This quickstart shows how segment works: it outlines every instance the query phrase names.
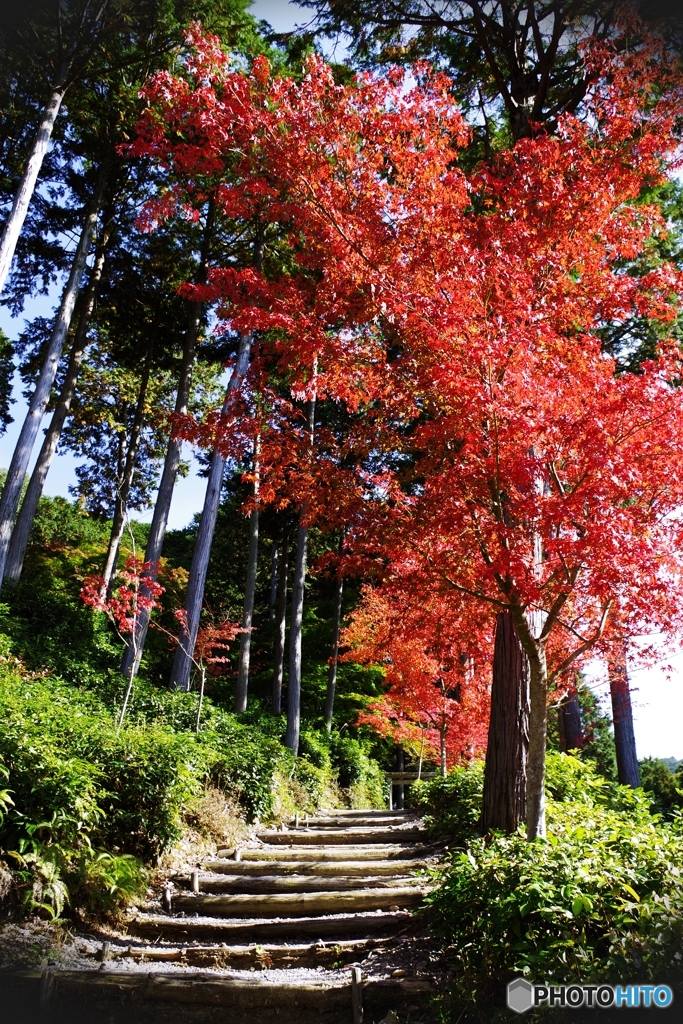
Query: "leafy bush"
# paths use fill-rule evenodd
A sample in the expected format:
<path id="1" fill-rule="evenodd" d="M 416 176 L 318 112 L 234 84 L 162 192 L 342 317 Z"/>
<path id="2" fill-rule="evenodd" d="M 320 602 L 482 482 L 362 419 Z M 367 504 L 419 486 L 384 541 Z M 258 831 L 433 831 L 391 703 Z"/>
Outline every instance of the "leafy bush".
<path id="1" fill-rule="evenodd" d="M 676 980 L 682 976 L 683 906 L 683 824 L 679 817 L 667 825 L 651 814 L 644 793 L 617 786 L 598 776 L 593 765 L 563 754 L 548 755 L 548 837 L 528 843 L 523 834 L 471 840 L 465 851 L 452 855 L 441 876 L 440 885 L 430 897 L 434 931 L 448 946 L 454 972 L 454 994 L 461 1003 L 486 1002 L 500 996 L 509 977 L 522 974 L 536 981 L 571 982 Z"/>
<path id="2" fill-rule="evenodd" d="M 339 785 L 348 792 L 349 801 L 353 807 L 383 807 L 386 801 L 386 786 L 384 773 L 376 760 L 369 755 L 360 739 L 339 733 L 333 733 L 330 737 L 330 753 L 332 765 L 337 773 Z"/>
<path id="3" fill-rule="evenodd" d="M 640 769 L 641 783 L 650 800 L 651 810 L 668 818 L 673 816 L 676 810 L 683 808 L 683 772 L 679 767 L 674 774 L 665 762 L 659 759 L 647 758 L 640 763 Z"/>
<path id="4" fill-rule="evenodd" d="M 440 777 L 428 782 L 415 783 L 411 788 L 411 803 L 421 810 L 433 838 L 445 838 L 457 845 L 463 845 L 478 834 L 482 802 L 484 771 L 483 761 L 466 766 L 457 766 L 449 771 L 445 778 Z"/>

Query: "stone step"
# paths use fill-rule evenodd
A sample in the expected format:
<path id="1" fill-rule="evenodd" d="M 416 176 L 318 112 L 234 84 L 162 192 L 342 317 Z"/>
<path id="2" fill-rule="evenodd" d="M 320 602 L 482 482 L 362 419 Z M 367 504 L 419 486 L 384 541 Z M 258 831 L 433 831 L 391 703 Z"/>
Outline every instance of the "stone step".
<path id="1" fill-rule="evenodd" d="M 235 893 L 240 894 L 295 893 L 308 893 L 381 888 L 397 888 L 415 885 L 424 885 L 425 880 L 407 875 L 371 876 L 363 875 L 335 877 L 324 877 L 313 875 L 290 875 L 280 876 L 273 874 L 253 877 L 249 876 L 199 872 L 197 879 L 199 893 Z M 177 878 L 176 883 L 192 889 L 192 877 L 185 875 Z"/>
<path id="2" fill-rule="evenodd" d="M 300 858 L 288 860 L 268 859 L 257 861 L 236 861 L 218 858 L 205 861 L 201 868 L 207 872 L 246 877 L 257 877 L 263 875 L 312 875 L 328 877 L 379 876 L 401 875 L 425 869 L 430 866 L 430 861 L 423 859 L 363 860 L 330 860 L 314 859 L 310 860 Z"/>
<path id="3" fill-rule="evenodd" d="M 172 913 L 197 914 L 203 916 L 238 917 L 259 917 L 308 916 L 312 914 L 326 915 L 380 910 L 393 910 L 416 906 L 422 901 L 423 895 L 421 888 L 411 885 L 393 888 L 358 889 L 346 892 L 340 891 L 262 895 L 176 895 L 172 896 Z"/>
<path id="4" fill-rule="evenodd" d="M 372 912 L 285 919 L 252 919 L 247 921 L 231 918 L 197 917 L 172 917 L 164 914 L 142 913 L 129 918 L 127 924 L 127 934 L 143 937 L 150 937 L 157 941 L 161 939 L 236 943 L 273 942 L 277 940 L 290 941 L 310 939 L 330 941 L 355 937 L 376 937 L 389 936 L 406 928 L 412 920 L 409 910 Z"/>
<path id="5" fill-rule="evenodd" d="M 406 843 L 402 840 L 394 844 L 376 844 L 342 845 L 336 848 L 330 845 L 300 844 L 296 846 L 275 849 L 266 847 L 252 848 L 242 848 L 238 850 L 240 861 L 256 862 L 270 860 L 326 861 L 415 859 L 431 851 L 432 847 L 419 843 Z M 218 851 L 218 858 L 234 860 L 235 848 L 227 848 Z"/>
<path id="6" fill-rule="evenodd" d="M 332 845 L 409 843 L 424 841 L 426 835 L 424 831 L 419 829 L 401 829 L 391 830 L 384 828 L 354 828 L 348 829 L 310 830 L 303 829 L 296 831 L 263 831 L 257 833 L 257 838 L 262 842 L 269 845 Z"/>

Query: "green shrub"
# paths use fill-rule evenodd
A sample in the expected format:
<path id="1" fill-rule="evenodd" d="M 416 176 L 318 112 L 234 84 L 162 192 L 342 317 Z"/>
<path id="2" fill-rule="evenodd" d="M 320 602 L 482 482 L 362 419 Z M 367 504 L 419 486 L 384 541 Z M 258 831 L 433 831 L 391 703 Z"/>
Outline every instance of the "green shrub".
<path id="1" fill-rule="evenodd" d="M 683 773 L 680 769 L 673 773 L 665 762 L 659 759 L 649 758 L 640 762 L 640 769 L 641 783 L 650 800 L 651 810 L 664 816 L 670 818 L 678 809 L 683 808 Z"/>
<path id="2" fill-rule="evenodd" d="M 462 845 L 479 834 L 483 788 L 484 770 L 483 761 L 466 766 L 457 766 L 449 771 L 445 778 L 439 777 L 428 782 L 413 783 L 410 795 L 411 801 L 421 812 L 433 838 L 446 839 L 457 845 Z"/>
<path id="3" fill-rule="evenodd" d="M 681 976 L 683 929 L 683 829 L 680 817 L 667 825 L 651 814 L 643 793 L 619 787 L 598 776 L 592 764 L 564 755 L 548 754 L 548 804 L 548 837 L 528 843 L 523 834 L 471 840 L 465 851 L 452 855 L 440 877 L 440 885 L 428 900 L 433 911 L 433 930 L 448 946 L 454 974 L 454 994 L 460 1003 L 477 1002 L 482 1006 L 500 996 L 511 976 L 523 974 L 533 981 L 573 982 L 675 980 Z"/>

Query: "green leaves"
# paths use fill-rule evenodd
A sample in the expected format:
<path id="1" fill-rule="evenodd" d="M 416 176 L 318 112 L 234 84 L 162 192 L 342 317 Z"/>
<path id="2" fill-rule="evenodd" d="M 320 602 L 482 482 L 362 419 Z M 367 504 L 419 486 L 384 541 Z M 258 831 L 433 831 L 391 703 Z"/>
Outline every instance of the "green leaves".
<path id="1" fill-rule="evenodd" d="M 630 791 L 599 778 L 591 765 L 565 755 L 548 753 L 548 779 L 551 792 L 565 794 L 561 800 L 548 796 L 549 833 L 545 840 L 528 843 L 522 834 L 470 839 L 465 851 L 453 854 L 438 889 L 429 897 L 435 933 L 449 946 L 456 998 L 467 1003 L 474 989 L 482 1003 L 503 991 L 505 982 L 516 972 L 533 979 L 572 982 L 675 979 L 681 975 L 679 951 L 683 937 L 683 888 L 679 866 L 683 861 L 683 825 L 679 817 L 667 824 L 651 813 L 643 791 Z"/>

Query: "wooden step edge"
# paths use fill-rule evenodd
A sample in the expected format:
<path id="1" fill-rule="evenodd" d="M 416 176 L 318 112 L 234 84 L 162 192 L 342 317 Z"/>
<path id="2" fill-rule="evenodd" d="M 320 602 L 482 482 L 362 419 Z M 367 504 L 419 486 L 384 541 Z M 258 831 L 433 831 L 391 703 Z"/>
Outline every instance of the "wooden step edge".
<path id="1" fill-rule="evenodd" d="M 435 862 L 424 859 L 365 860 L 351 861 L 294 860 L 280 860 L 266 859 L 262 861 L 232 861 L 220 858 L 206 860 L 200 867 L 203 872 L 237 877 L 258 878 L 272 873 L 286 877 L 297 875 L 304 877 L 316 874 L 321 877 L 379 875 L 390 877 L 425 870 L 435 866 Z M 188 873 L 179 873 L 175 878 L 189 878 Z"/>
<path id="2" fill-rule="evenodd" d="M 399 874 L 377 875 L 361 874 L 346 876 L 333 875 L 295 874 L 247 876 L 218 873 L 199 872 L 196 876 L 175 876 L 174 881 L 176 886 L 199 893 L 222 892 L 236 894 L 247 894 L 260 892 L 305 893 L 340 891 L 355 891 L 359 889 L 375 889 L 400 888 L 424 885 L 426 880 L 417 875 Z"/>
<path id="3" fill-rule="evenodd" d="M 221 895 L 203 894 L 173 895 L 172 900 L 172 913 L 195 913 L 202 916 L 248 917 L 262 916 L 269 913 L 276 917 L 293 917 L 306 916 L 312 913 L 323 914 L 353 913 L 365 910 L 389 910 L 418 905 L 423 899 L 425 894 L 419 887 L 412 886 L 394 889 L 377 889 L 304 893 L 249 895 L 231 894 Z"/>
<path id="4" fill-rule="evenodd" d="M 341 845 L 337 848 L 329 844 L 289 845 L 285 844 L 278 846 L 273 845 L 256 847 L 245 846 L 238 849 L 240 859 L 234 863 L 283 859 L 292 860 L 300 859 L 307 861 L 318 859 L 330 862 L 351 859 L 365 860 L 372 859 L 401 860 L 405 858 L 414 859 L 416 855 L 424 856 L 426 850 L 431 849 L 434 844 L 414 843 Z M 220 848 L 217 855 L 218 859 L 234 859 L 236 850 Z"/>
<path id="5" fill-rule="evenodd" d="M 247 920 L 214 916 L 177 918 L 161 914 L 139 914 L 127 920 L 127 933 L 132 936 L 147 937 L 157 941 L 163 938 L 220 941 L 243 939 L 248 942 L 266 942 L 278 938 L 289 941 L 311 937 L 331 942 L 353 936 L 372 937 L 390 936 L 399 930 L 411 927 L 416 918 L 407 908 L 396 911 L 374 911 L 279 919 L 255 917 Z"/>
<path id="6" fill-rule="evenodd" d="M 0 974 L 0 991 L 5 999 L 18 986 L 32 990 L 33 997 L 45 1003 L 44 992 L 49 992 L 50 1012 L 86 998 L 91 1005 L 98 997 L 115 1000 L 117 1006 L 123 997 L 131 1000 L 131 1009 L 146 1002 L 164 1002 L 238 1007 L 256 1010 L 268 1007 L 284 1007 L 327 1010 L 351 1006 L 351 984 L 350 971 L 338 980 L 329 978 L 306 981 L 270 980 L 258 975 L 246 978 L 224 977 L 198 972 L 178 974 L 88 970 L 37 970 L 8 971 Z M 410 979 L 366 979 L 361 982 L 364 997 L 397 1000 L 434 993 L 434 983 L 427 979 Z"/>

